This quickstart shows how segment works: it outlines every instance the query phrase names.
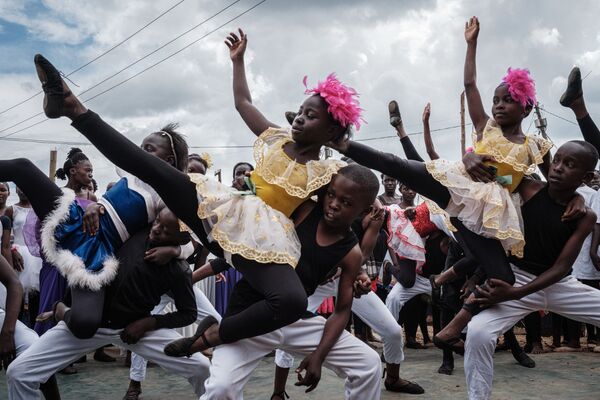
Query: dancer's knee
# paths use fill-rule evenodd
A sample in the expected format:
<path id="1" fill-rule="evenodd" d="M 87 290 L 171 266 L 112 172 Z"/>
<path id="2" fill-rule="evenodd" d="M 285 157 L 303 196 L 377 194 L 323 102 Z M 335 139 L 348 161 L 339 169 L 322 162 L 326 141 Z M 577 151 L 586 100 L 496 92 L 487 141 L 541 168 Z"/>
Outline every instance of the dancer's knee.
<path id="1" fill-rule="evenodd" d="M 69 329 L 74 336 L 79 339 L 88 339 L 93 337 L 100 326 L 101 320 L 91 313 L 86 315 L 79 315 L 82 313 L 74 314 L 72 312 L 68 320 L 67 325 Z"/>
<path id="2" fill-rule="evenodd" d="M 306 292 L 300 287 L 301 290 L 282 290 L 273 300 L 276 313 L 280 319 L 284 319 L 293 322 L 299 319 L 307 309 L 308 303 Z"/>

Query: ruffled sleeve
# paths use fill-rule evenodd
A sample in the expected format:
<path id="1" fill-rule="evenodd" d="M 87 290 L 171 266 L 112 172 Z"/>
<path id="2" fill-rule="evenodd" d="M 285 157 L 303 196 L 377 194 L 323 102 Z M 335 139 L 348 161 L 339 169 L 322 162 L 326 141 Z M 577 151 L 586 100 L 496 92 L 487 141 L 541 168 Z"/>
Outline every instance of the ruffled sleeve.
<path id="1" fill-rule="evenodd" d="M 291 159 L 283 150 L 283 146 L 287 143 L 293 141 L 289 130 L 278 128 L 269 128 L 258 137 L 254 145 L 254 157 L 256 164 L 254 173 L 259 174 L 267 183 L 281 187 L 291 196 L 302 198 L 309 198 L 314 191 L 327 184 L 331 181 L 333 175 L 341 168 L 347 164 L 343 161 L 330 159 L 326 160 L 316 160 L 303 164 Z"/>
<path id="2" fill-rule="evenodd" d="M 528 151 L 530 158 L 535 165 L 542 164 L 543 162 L 543 158 L 554 145 L 552 141 L 544 138 L 538 135 L 528 135 Z M 533 172 L 526 171 L 528 174 Z"/>

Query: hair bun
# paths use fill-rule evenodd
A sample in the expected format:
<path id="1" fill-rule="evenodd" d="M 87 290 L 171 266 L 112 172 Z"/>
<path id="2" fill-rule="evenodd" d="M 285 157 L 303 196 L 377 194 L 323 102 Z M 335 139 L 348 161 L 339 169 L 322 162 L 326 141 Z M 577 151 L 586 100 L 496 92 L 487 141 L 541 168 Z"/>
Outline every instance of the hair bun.
<path id="1" fill-rule="evenodd" d="M 72 147 L 68 153 L 67 155 L 67 159 L 73 158 L 73 156 L 79 153 L 83 153 L 83 152 L 80 148 Z"/>

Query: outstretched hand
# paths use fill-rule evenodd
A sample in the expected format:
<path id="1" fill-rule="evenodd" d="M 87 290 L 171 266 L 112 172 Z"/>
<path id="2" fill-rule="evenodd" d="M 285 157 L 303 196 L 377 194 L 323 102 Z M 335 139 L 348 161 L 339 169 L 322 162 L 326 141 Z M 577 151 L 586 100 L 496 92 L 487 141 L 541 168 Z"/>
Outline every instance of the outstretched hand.
<path id="1" fill-rule="evenodd" d="M 469 21 L 465 23 L 465 34 L 464 32 L 466 42 L 469 43 L 475 43 L 477 40 L 480 28 L 478 18 L 474 16 L 472 17 L 471 17 Z"/>
<path id="2" fill-rule="evenodd" d="M 429 122 L 429 120 L 431 112 L 431 107 L 429 102 L 428 102 L 425 107 L 423 112 L 422 119 L 423 122 Z"/>
<path id="3" fill-rule="evenodd" d="M 247 44 L 247 35 L 243 32 L 241 28 L 238 28 L 239 33 L 239 37 L 235 32 L 231 32 L 224 42 L 229 49 L 230 55 L 231 60 L 234 61 L 243 59 L 245 52 Z"/>

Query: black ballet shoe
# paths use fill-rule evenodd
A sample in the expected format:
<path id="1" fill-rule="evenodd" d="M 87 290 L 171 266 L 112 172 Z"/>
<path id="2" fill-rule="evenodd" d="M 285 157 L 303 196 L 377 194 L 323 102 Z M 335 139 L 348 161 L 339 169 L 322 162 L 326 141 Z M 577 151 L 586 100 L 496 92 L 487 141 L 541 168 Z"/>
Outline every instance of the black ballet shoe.
<path id="1" fill-rule="evenodd" d="M 34 61 L 38 77 L 42 84 L 42 88 L 45 93 L 43 107 L 45 115 L 49 118 L 58 118 L 64 115 L 64 99 L 72 93 L 64 90 L 63 81 L 60 72 L 46 59 L 41 54 L 35 54 Z"/>
<path id="2" fill-rule="evenodd" d="M 389 381 L 384 381 L 384 385 L 386 390 L 392 392 L 411 394 L 422 394 L 426 391 L 419 385 L 413 382 L 408 381 L 404 381 L 404 384 L 400 384 L 401 380 L 399 379 L 391 383 L 387 382 Z"/>
<path id="3" fill-rule="evenodd" d="M 464 342 L 461 337 L 457 337 L 451 338 L 447 340 L 440 339 L 438 336 L 434 336 L 433 341 L 434 343 L 439 349 L 452 351 L 457 354 L 464 356 Z"/>
<path id="4" fill-rule="evenodd" d="M 295 118 L 296 118 L 297 114 L 296 112 L 288 111 L 284 113 L 286 114 L 285 115 L 286 119 L 290 125 L 292 125 Z"/>
<path id="5" fill-rule="evenodd" d="M 513 356 L 518 363 L 522 366 L 529 368 L 535 368 L 536 364 L 534 360 L 529 357 L 523 350 L 522 352 L 515 354 L 513 354 Z"/>
<path id="6" fill-rule="evenodd" d="M 390 119 L 390 124 L 394 127 L 396 127 L 402 124 L 402 120 L 398 105 L 396 101 L 392 100 L 393 101 L 390 101 L 388 106 Z"/>
<path id="7" fill-rule="evenodd" d="M 577 99 L 583 96 L 582 87 L 581 73 L 579 67 L 574 67 L 571 71 L 568 77 L 568 82 L 567 87 L 565 91 L 562 95 L 560 99 L 560 104 L 565 107 L 570 107 L 573 102 Z"/>
<path id="8" fill-rule="evenodd" d="M 142 390 L 141 388 L 133 388 L 129 387 L 125 395 L 122 399 L 123 400 L 139 400 Z"/>
<path id="9" fill-rule="evenodd" d="M 439 367 L 437 372 L 440 374 L 451 375 L 453 374 L 454 366 L 453 364 L 445 362 L 443 362 L 440 367 Z"/>
<path id="10" fill-rule="evenodd" d="M 421 350 L 426 349 L 426 347 L 420 343 L 414 338 L 407 338 L 405 346 L 408 348 L 413 349 Z"/>
<path id="11" fill-rule="evenodd" d="M 219 322 L 212 316 L 208 316 L 201 321 L 198 326 L 196 332 L 193 336 L 179 339 L 169 343 L 164 349 L 165 354 L 172 357 L 184 357 L 182 356 L 190 357 L 193 353 L 191 348 L 195 341 L 201 338 L 207 349 L 213 347 L 206 338 L 205 331 L 213 325 Z"/>
<path id="12" fill-rule="evenodd" d="M 273 393 L 270 399 L 270 400 L 274 400 L 277 398 L 285 400 L 285 399 L 289 399 L 290 397 L 285 390 L 284 391 L 277 393 Z"/>

